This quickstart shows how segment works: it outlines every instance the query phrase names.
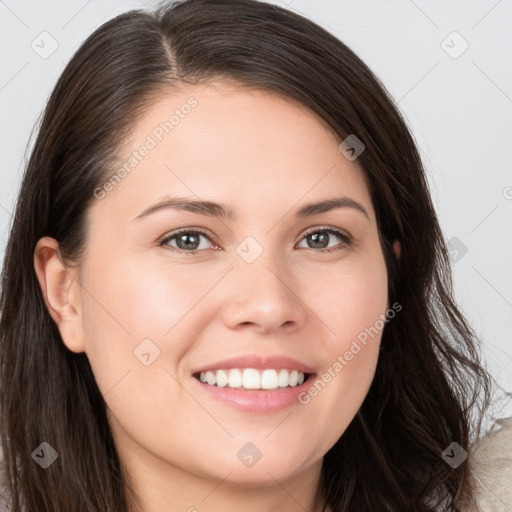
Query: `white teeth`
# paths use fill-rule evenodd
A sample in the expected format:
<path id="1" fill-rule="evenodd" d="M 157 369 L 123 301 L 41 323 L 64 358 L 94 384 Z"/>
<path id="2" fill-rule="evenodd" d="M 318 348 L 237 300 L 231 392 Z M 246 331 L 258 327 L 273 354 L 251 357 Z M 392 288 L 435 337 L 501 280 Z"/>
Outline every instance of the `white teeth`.
<path id="1" fill-rule="evenodd" d="M 278 383 L 279 387 L 285 387 L 288 385 L 289 377 L 289 373 L 287 370 L 283 369 L 279 371 L 278 379 Z"/>
<path id="2" fill-rule="evenodd" d="M 219 370 L 218 372 L 217 370 L 216 381 L 216 385 L 219 387 L 224 387 L 227 385 L 229 380 L 227 372 L 223 371 L 224 370 Z"/>
<path id="3" fill-rule="evenodd" d="M 242 385 L 242 374 L 240 370 L 236 369 L 230 369 L 228 375 L 228 386 L 234 388 L 243 386 Z"/>
<path id="4" fill-rule="evenodd" d="M 243 382 L 242 386 L 246 389 L 261 389 L 261 378 L 258 370 L 254 369 L 245 369 L 243 373 Z"/>
<path id="5" fill-rule="evenodd" d="M 293 370 L 282 369 L 278 370 L 274 369 L 267 369 L 261 370 L 250 368 L 238 369 L 220 370 L 201 372 L 199 378 L 201 382 L 220 387 L 226 387 L 248 389 L 274 389 L 288 387 L 294 387 L 303 383 L 305 379 L 304 373 Z"/>
<path id="6" fill-rule="evenodd" d="M 274 389 L 278 388 L 278 380 L 277 371 L 270 369 L 266 369 L 262 372 L 261 379 L 261 389 Z"/>
<path id="7" fill-rule="evenodd" d="M 210 385 L 215 385 L 216 383 L 216 375 L 211 371 L 207 371 L 206 374 L 206 382 Z"/>

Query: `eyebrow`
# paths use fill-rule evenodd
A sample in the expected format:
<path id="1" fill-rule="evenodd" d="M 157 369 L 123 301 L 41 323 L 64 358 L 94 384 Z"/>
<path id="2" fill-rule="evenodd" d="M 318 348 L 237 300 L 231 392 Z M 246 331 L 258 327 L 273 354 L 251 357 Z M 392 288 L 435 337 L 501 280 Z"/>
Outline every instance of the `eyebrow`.
<path id="1" fill-rule="evenodd" d="M 181 197 L 168 197 L 147 208 L 132 220 L 144 218 L 155 212 L 167 209 L 182 210 L 209 216 L 233 220 L 236 216 L 233 210 L 227 206 L 222 204 L 209 201 L 197 200 L 193 200 Z M 296 217 L 300 218 L 304 218 L 330 211 L 337 208 L 351 208 L 362 213 L 370 221 L 368 213 L 364 207 L 358 202 L 345 196 L 333 198 L 303 205 L 296 213 Z"/>

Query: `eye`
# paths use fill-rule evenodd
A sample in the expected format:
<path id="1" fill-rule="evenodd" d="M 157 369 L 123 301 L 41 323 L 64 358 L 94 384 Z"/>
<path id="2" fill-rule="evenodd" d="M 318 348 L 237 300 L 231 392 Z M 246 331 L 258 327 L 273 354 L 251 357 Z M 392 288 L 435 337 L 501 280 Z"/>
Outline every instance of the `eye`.
<path id="1" fill-rule="evenodd" d="M 211 241 L 208 235 L 202 230 L 193 230 L 186 228 L 175 232 L 166 237 L 159 242 L 159 246 L 169 245 L 174 249 L 179 251 L 188 255 L 197 255 L 197 252 L 210 248 L 211 244 L 206 243 L 201 246 L 201 237 Z M 176 246 L 171 244 L 176 238 Z"/>
<path id="2" fill-rule="evenodd" d="M 171 249 L 188 255 L 195 256 L 206 249 L 212 248 L 212 241 L 209 234 L 202 230 L 198 229 L 183 228 L 167 236 L 159 242 L 159 246 L 168 245 Z M 330 227 L 317 227 L 305 233 L 302 240 L 308 240 L 312 245 L 307 249 L 316 249 L 322 253 L 340 250 L 351 246 L 352 240 L 350 235 L 336 228 Z M 329 246 L 329 242 L 333 235 L 342 240 L 341 247 L 339 243 L 334 246 Z M 210 242 L 201 244 L 201 238 L 211 241 Z M 220 249 L 216 244 L 214 250 Z M 175 241 L 176 245 L 172 245 Z"/>
<path id="3" fill-rule="evenodd" d="M 303 239 L 311 243 L 313 247 L 306 247 L 310 249 L 320 249 L 319 252 L 330 252 L 343 249 L 351 246 L 352 240 L 348 234 L 338 229 L 330 227 L 324 227 L 318 228 L 319 227 L 310 230 L 304 235 Z M 340 245 L 330 246 L 328 244 L 332 236 L 333 234 L 344 242 Z"/>

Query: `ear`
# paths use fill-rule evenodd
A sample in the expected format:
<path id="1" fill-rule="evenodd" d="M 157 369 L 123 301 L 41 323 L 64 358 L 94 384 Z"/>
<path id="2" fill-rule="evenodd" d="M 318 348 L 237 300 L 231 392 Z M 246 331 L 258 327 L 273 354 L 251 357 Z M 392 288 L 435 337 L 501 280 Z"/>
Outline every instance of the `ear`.
<path id="1" fill-rule="evenodd" d="M 395 256 L 397 260 L 400 259 L 401 251 L 401 245 L 399 240 L 398 239 L 394 241 L 393 246 L 393 251 Z"/>
<path id="2" fill-rule="evenodd" d="M 85 339 L 82 326 L 81 305 L 79 290 L 80 285 L 76 277 L 76 271 L 66 266 L 61 259 L 58 242 L 50 237 L 43 237 L 37 242 L 34 252 L 34 264 L 35 270 L 49 314 L 57 325 L 64 343 L 71 352 L 81 353 L 85 351 Z"/>

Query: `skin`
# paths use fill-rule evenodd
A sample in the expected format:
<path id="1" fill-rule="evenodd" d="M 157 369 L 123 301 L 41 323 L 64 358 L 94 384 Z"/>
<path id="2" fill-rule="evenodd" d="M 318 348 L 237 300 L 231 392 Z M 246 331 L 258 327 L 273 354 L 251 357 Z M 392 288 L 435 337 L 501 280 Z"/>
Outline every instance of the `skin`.
<path id="1" fill-rule="evenodd" d="M 282 354 L 300 359 L 322 375 L 349 347 L 358 334 L 387 311 L 387 274 L 370 195 L 361 168 L 337 149 L 341 140 L 320 118 L 292 100 L 261 91 L 241 90 L 220 81 L 207 86 L 191 86 L 160 98 L 138 123 L 119 160 L 123 162 L 170 113 L 193 96 L 199 103 L 104 199 L 94 201 L 88 212 L 89 238 L 81 268 L 67 268 L 59 257 L 57 241 L 44 236 L 35 247 L 34 265 L 48 308 L 69 351 L 86 352 L 99 387 L 106 400 L 111 427 L 122 459 L 148 512 L 191 511 L 239 511 L 242 503 L 245 512 L 312 510 L 312 501 L 319 481 L 322 458 L 344 432 L 364 400 L 376 369 L 381 331 L 307 404 L 297 403 L 287 409 L 270 413 L 245 413 L 198 392 L 190 372 L 196 367 L 244 353 Z M 236 220 L 220 219 L 186 211 L 163 210 L 138 220 L 133 218 L 167 194 L 225 203 L 236 212 Z M 303 204 L 344 195 L 355 200 L 365 207 L 369 219 L 354 208 L 339 208 L 300 220 L 293 214 Z M 213 236 L 203 237 L 197 257 L 178 250 L 176 239 L 160 247 L 159 240 L 179 228 L 204 228 Z M 340 249 L 327 254 L 303 235 L 308 228 L 337 227 L 353 236 L 353 246 L 331 233 L 325 245 Z M 147 337 L 160 349 L 160 356 L 147 367 L 134 356 L 134 350 Z M 260 256 L 249 265 L 235 249 L 249 235 L 264 249 Z M 256 464 L 248 469 L 235 455 L 246 442 L 254 443 L 263 455 Z M 399 243 L 395 242 L 395 255 L 399 257 Z"/>

